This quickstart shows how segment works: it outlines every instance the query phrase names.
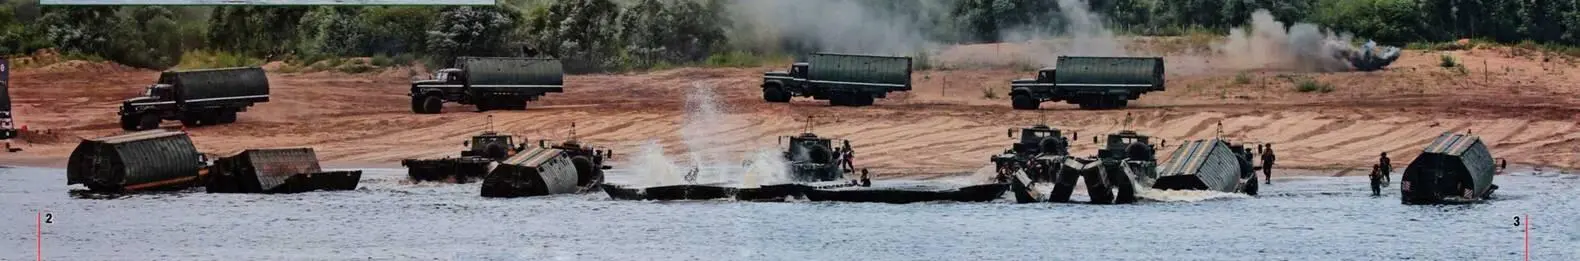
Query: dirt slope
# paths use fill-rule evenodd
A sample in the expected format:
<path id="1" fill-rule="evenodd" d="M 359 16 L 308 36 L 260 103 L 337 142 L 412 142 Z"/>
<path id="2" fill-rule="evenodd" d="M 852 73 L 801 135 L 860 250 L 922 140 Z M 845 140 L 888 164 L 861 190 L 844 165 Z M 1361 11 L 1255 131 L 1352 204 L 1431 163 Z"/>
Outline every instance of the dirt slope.
<path id="1" fill-rule="evenodd" d="M 392 166 L 402 158 L 457 155 L 465 138 L 484 129 L 490 115 L 499 130 L 535 139 L 566 139 L 573 121 L 581 139 L 615 149 L 617 161 L 636 152 L 640 145 L 655 140 L 671 154 L 684 152 L 688 95 L 709 88 L 727 116 L 688 131 L 719 145 L 709 149 L 727 152 L 750 152 L 776 148 L 776 136 L 800 133 L 807 115 L 818 115 L 817 134 L 852 140 L 859 164 L 883 173 L 916 175 L 972 171 L 1013 141 L 1005 137 L 1005 129 L 1041 122 L 1080 133 L 1074 152 L 1079 155 L 1094 154 L 1096 146 L 1087 137 L 1129 128 L 1174 142 L 1218 135 L 1244 141 L 1274 143 L 1282 165 L 1311 168 L 1345 168 L 1366 166 L 1383 150 L 1405 163 L 1439 132 L 1471 130 L 1488 141 L 1496 155 L 1512 162 L 1572 168 L 1580 165 L 1580 85 L 1580 68 L 1566 61 L 1543 62 L 1505 50 L 1455 51 L 1468 66 L 1466 75 L 1437 66 L 1438 55 L 1410 52 L 1387 71 L 1311 74 L 1248 71 L 1248 83 L 1237 83 L 1235 70 L 1211 70 L 1211 60 L 1170 57 L 1168 91 L 1147 95 L 1125 110 L 1081 111 L 1068 104 L 1045 103 L 1041 111 L 1011 111 L 1006 95 L 1008 80 L 1032 74 L 1013 70 L 917 71 L 914 91 L 894 94 L 867 108 L 828 107 L 825 102 L 798 99 L 789 104 L 767 104 L 760 99 L 760 73 L 774 68 L 728 69 L 687 68 L 635 74 L 569 76 L 565 93 L 549 95 L 526 111 L 473 112 L 469 106 L 449 105 L 441 115 L 418 115 L 410 113 L 405 70 L 363 75 L 270 73 L 273 99 L 243 113 L 236 124 L 189 129 L 201 151 L 224 156 L 246 148 L 312 146 L 323 160 L 339 165 Z M 12 89 L 18 124 L 79 137 L 93 137 L 118 133 L 115 111 L 120 102 L 154 80 L 156 72 L 121 67 L 17 71 Z M 0 164 L 60 166 L 76 142 L 66 139 L 59 143 L 23 144 L 25 152 L 0 154 Z M 1335 87 L 1331 93 L 1294 92 L 1294 79 L 1308 76 Z M 180 128 L 174 121 L 164 127 Z"/>

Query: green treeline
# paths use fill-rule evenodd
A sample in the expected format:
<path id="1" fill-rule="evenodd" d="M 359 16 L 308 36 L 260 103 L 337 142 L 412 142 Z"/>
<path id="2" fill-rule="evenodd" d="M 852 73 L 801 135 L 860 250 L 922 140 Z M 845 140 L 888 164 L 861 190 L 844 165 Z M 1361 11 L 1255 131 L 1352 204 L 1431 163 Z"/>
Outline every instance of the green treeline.
<path id="1" fill-rule="evenodd" d="M 265 60 L 281 60 L 301 64 L 340 57 L 417 57 L 439 65 L 455 56 L 549 56 L 562 58 L 572 72 L 612 71 L 682 64 L 744 64 L 739 60 L 773 54 L 800 53 L 820 50 L 819 42 L 793 38 L 805 36 L 784 34 L 766 44 L 760 35 L 795 30 L 759 27 L 764 25 L 795 26 L 799 24 L 765 19 L 763 13 L 745 13 L 745 6 L 789 3 L 801 7 L 856 8 L 863 17 L 828 17 L 824 20 L 888 24 L 883 30 L 911 31 L 931 43 L 971 43 L 1010 40 L 1009 32 L 1056 35 L 1065 31 L 1069 13 L 1059 7 L 1084 2 L 1110 29 L 1125 35 L 1177 35 L 1200 32 L 1222 33 L 1245 24 L 1254 10 L 1265 9 L 1284 22 L 1308 22 L 1389 44 L 1448 41 L 1460 38 L 1480 38 L 1509 43 L 1527 41 L 1544 44 L 1580 45 L 1580 0 L 1011 0 L 930 0 L 902 1 L 818 0 L 503 0 L 496 6 L 239 7 L 147 6 L 105 7 L 41 7 L 34 1 L 17 1 L 0 4 L 0 55 L 24 55 L 50 47 L 69 54 L 102 58 L 131 66 L 160 69 L 175 67 L 189 53 L 211 55 L 216 53 Z M 784 8 L 782 12 L 804 12 L 809 9 Z"/>

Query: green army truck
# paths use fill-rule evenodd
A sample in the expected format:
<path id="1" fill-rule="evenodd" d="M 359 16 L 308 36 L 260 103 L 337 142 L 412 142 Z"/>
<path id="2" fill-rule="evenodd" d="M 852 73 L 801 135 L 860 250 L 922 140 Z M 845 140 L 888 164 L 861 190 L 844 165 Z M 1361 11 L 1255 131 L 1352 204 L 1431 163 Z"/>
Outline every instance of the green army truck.
<path id="1" fill-rule="evenodd" d="M 410 91 L 412 112 L 423 114 L 432 114 L 439 113 L 444 102 L 453 102 L 475 105 L 478 111 L 501 109 L 512 110 L 524 110 L 527 101 L 534 100 L 549 93 L 563 93 L 563 66 L 559 59 L 502 57 L 458 57 L 455 62 L 456 67 L 437 70 L 431 79 L 412 81 Z"/>
<path id="2" fill-rule="evenodd" d="M 1010 93 L 1013 108 L 1019 110 L 1036 110 L 1043 101 L 1063 101 L 1067 103 L 1079 105 L 1081 109 L 1111 109 L 1127 107 L 1129 101 L 1137 99 L 1144 93 L 1165 90 L 1164 81 L 1164 63 L 1162 57 L 1092 57 L 1062 56 L 1057 59 L 1057 67 L 1039 70 L 1036 78 L 1015 80 L 1011 82 L 1012 89 Z"/>
<path id="3" fill-rule="evenodd" d="M 876 98 L 885 98 L 889 92 L 911 90 L 912 61 L 910 57 L 880 56 L 825 53 L 817 53 L 809 56 L 805 62 L 793 63 L 789 71 L 776 71 L 764 73 L 762 86 L 764 101 L 778 103 L 789 102 L 792 97 L 811 97 L 817 100 L 828 100 L 832 106 L 871 106 Z"/>
<path id="4" fill-rule="evenodd" d="M 238 113 L 257 103 L 268 102 L 270 97 L 268 80 L 263 69 L 256 67 L 229 68 L 162 72 L 155 84 L 147 87 L 141 96 L 124 100 L 119 110 L 120 124 L 124 130 L 145 130 L 158 128 L 162 120 L 179 120 L 186 126 L 195 126 L 232 123 L 236 121 Z"/>

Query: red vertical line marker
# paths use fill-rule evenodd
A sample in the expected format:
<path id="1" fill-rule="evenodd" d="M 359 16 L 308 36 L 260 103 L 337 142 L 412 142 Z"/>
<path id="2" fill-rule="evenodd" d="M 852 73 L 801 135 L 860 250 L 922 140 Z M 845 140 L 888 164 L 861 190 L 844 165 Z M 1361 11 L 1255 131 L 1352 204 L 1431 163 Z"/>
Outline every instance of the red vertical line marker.
<path id="1" fill-rule="evenodd" d="M 42 261 L 42 246 L 41 241 L 42 219 L 42 212 L 38 212 L 36 220 L 36 260 Z"/>
<path id="2" fill-rule="evenodd" d="M 1530 254 L 1529 250 L 1530 244 L 1530 238 L 1529 233 L 1530 221 L 1529 216 L 1530 215 L 1526 214 L 1525 219 L 1525 244 L 1524 248 L 1525 256 L 1525 261 L 1530 261 Z"/>

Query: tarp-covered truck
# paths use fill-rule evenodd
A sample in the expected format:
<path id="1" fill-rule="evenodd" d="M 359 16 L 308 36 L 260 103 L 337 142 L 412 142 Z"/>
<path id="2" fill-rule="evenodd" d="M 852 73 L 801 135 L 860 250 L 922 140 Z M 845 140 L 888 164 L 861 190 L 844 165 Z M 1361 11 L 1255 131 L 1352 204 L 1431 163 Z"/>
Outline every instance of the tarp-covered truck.
<path id="1" fill-rule="evenodd" d="M 878 56 L 824 53 L 816 53 L 807 57 L 806 62 L 793 63 L 789 71 L 777 71 L 765 73 L 762 85 L 764 101 L 780 103 L 789 102 L 792 97 L 811 97 L 818 100 L 829 100 L 831 105 L 844 106 L 861 106 L 872 105 L 875 98 L 885 98 L 889 92 L 911 90 L 912 61 L 910 57 Z"/>
<path id="2" fill-rule="evenodd" d="M 269 83 L 263 69 L 255 67 L 180 71 L 168 71 L 162 72 L 156 84 L 147 87 L 143 95 L 125 100 L 119 112 L 121 127 L 126 130 L 143 130 L 157 128 L 162 120 L 180 120 L 185 126 L 193 126 L 232 123 L 237 119 L 237 113 L 245 110 L 256 103 L 269 101 Z"/>
<path id="3" fill-rule="evenodd" d="M 410 92 L 412 112 L 427 114 L 440 113 L 444 101 L 475 105 L 478 111 L 484 111 L 497 109 L 520 110 L 525 109 L 526 101 L 535 100 L 548 93 L 563 93 L 563 66 L 559 59 L 503 57 L 458 57 L 455 62 L 456 67 L 437 70 L 432 79 L 413 81 Z"/>
<path id="4" fill-rule="evenodd" d="M 1048 101 L 1061 101 L 1078 105 L 1083 109 L 1108 109 L 1128 107 L 1128 101 L 1138 99 L 1143 93 L 1165 90 L 1164 81 L 1164 60 L 1160 57 L 1090 57 L 1062 56 L 1057 59 L 1057 67 L 1039 70 L 1036 78 L 1012 80 L 1010 94 L 1013 108 L 1020 110 L 1034 110 L 1040 108 L 1040 103 Z"/>

